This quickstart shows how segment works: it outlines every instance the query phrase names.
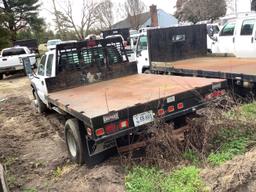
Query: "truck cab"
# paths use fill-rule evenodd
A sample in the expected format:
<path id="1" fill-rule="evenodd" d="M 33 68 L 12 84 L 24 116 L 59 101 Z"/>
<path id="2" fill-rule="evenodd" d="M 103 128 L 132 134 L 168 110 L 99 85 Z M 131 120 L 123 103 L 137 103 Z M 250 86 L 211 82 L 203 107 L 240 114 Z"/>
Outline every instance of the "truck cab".
<path id="1" fill-rule="evenodd" d="M 56 52 L 57 51 L 53 50 L 45 53 L 41 58 L 39 64 L 38 62 L 38 67 L 35 75 L 34 78 L 31 79 L 32 82 L 33 92 L 34 90 L 33 94 L 39 97 L 41 101 L 47 105 L 48 105 L 48 101 L 47 101 L 46 97 L 48 93 L 45 81 L 45 79 L 50 78 L 55 76 L 56 62 Z"/>
<path id="2" fill-rule="evenodd" d="M 139 37 L 137 42 L 135 51 L 137 63 L 138 72 L 139 74 L 141 73 L 148 72 L 150 67 L 149 58 L 148 54 L 149 54 L 148 50 L 148 46 L 147 33 L 141 33 Z"/>
<path id="3" fill-rule="evenodd" d="M 246 58 L 255 58 L 256 56 L 256 20 L 255 16 L 249 16 L 245 17 L 242 17 L 235 20 L 228 21 L 223 27 L 220 31 L 217 37 L 215 42 L 213 44 L 213 53 L 222 53 L 233 54 L 237 57 Z"/>

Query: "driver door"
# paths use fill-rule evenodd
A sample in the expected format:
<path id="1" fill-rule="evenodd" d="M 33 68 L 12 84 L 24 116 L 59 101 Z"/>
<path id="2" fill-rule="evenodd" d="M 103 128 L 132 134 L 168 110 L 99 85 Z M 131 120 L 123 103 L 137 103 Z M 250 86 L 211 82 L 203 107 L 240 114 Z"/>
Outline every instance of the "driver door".
<path id="1" fill-rule="evenodd" d="M 256 57 L 256 48 L 255 29 L 256 19 L 246 19 L 242 21 L 241 26 L 238 30 L 237 33 L 235 44 L 236 55 L 237 57 L 246 58 L 251 58 Z"/>
<path id="2" fill-rule="evenodd" d="M 219 53 L 223 53 L 223 54 L 227 53 L 230 54 L 234 54 L 235 48 L 235 29 L 236 23 L 234 22 L 229 22 L 231 23 L 227 23 L 222 29 L 219 35 L 217 43 L 216 43 L 218 46 Z"/>
<path id="3" fill-rule="evenodd" d="M 38 95 L 43 102 L 46 103 L 47 103 L 46 97 L 47 93 L 47 90 L 45 82 L 46 74 L 46 61 L 48 56 L 47 55 L 43 55 L 38 66 L 36 77 L 34 78 L 34 82 L 37 90 L 36 90 Z"/>

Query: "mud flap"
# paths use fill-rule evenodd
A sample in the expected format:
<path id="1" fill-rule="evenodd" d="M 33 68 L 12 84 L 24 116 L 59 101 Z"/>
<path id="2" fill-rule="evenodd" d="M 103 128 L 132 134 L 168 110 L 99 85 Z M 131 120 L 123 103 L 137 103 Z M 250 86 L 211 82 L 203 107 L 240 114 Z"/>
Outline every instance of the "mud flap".
<path id="1" fill-rule="evenodd" d="M 89 145 L 91 144 L 87 145 L 89 151 L 89 155 L 92 156 L 96 155 L 105 151 L 109 149 L 113 148 L 117 146 L 116 144 L 116 140 L 108 140 L 110 141 L 106 141 L 104 142 L 91 145 Z"/>
<path id="2" fill-rule="evenodd" d="M 9 190 L 7 186 L 6 177 L 5 179 L 4 169 L 2 165 L 0 163 L 0 192 L 9 192 Z"/>

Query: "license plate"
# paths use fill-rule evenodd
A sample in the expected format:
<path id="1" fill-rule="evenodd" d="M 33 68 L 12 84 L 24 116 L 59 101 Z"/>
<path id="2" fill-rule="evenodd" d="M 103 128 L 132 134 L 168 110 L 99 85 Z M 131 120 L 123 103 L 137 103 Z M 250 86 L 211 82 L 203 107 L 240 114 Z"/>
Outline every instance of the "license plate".
<path id="1" fill-rule="evenodd" d="M 154 115 L 152 111 L 147 111 L 149 112 L 144 112 L 133 116 L 133 120 L 135 127 L 136 127 L 149 123 L 154 121 Z"/>

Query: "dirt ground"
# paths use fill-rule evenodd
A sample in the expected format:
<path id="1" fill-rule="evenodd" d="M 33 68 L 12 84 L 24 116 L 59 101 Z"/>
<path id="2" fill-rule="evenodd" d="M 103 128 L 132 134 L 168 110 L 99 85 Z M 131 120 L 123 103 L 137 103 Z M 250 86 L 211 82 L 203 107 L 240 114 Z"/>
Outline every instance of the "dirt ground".
<path id="1" fill-rule="evenodd" d="M 124 192 L 124 169 L 121 165 L 119 157 L 113 157 L 101 164 L 92 168 L 84 166 L 78 166 L 69 162 L 67 155 L 66 146 L 63 137 L 63 118 L 55 113 L 48 114 L 44 116 L 36 114 L 32 109 L 31 102 L 32 96 L 30 92 L 29 82 L 26 77 L 16 76 L 0 81 L 0 163 L 6 164 L 7 176 L 11 191 L 25 191 L 29 192 L 36 191 L 50 191 L 85 192 L 89 191 L 98 192 Z M 201 175 L 213 191 L 224 192 L 232 191 L 245 192 L 252 192 L 256 191 L 256 149 L 253 149 L 245 155 L 240 156 L 222 166 L 215 168 L 208 168 L 204 169 Z"/>
<path id="2" fill-rule="evenodd" d="M 74 192 L 99 191 L 120 192 L 124 191 L 124 171 L 121 165 L 118 157 L 113 157 L 102 164 L 91 168 L 84 166 L 78 166 L 69 162 L 67 155 L 66 147 L 63 136 L 63 118 L 54 113 L 43 116 L 36 114 L 32 109 L 31 102 L 32 96 L 27 77 L 17 76 L 0 81 L 0 163 L 6 164 L 7 176 L 9 183 L 10 191 L 70 191 Z"/>

